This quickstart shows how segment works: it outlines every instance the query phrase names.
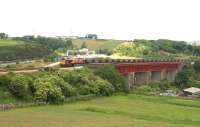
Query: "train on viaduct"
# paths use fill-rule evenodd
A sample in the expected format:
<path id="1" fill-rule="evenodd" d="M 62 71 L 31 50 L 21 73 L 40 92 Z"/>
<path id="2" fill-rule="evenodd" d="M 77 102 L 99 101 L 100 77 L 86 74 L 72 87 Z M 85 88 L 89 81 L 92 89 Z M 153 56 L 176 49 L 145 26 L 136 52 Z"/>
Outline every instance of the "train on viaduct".
<path id="1" fill-rule="evenodd" d="M 115 68 L 116 69 L 127 78 L 127 83 L 129 88 L 133 88 L 135 85 L 140 84 L 147 84 L 151 82 L 160 81 L 165 79 L 171 82 L 173 82 L 178 71 L 182 69 L 182 67 L 188 64 L 190 62 L 183 60 L 172 60 L 168 59 L 156 60 L 133 59 L 87 59 L 75 58 L 71 59 L 67 58 L 69 59 L 62 59 L 59 64 L 63 67 L 79 65 L 83 65 L 89 68 L 95 69 L 103 65 L 110 64 L 112 64 Z"/>

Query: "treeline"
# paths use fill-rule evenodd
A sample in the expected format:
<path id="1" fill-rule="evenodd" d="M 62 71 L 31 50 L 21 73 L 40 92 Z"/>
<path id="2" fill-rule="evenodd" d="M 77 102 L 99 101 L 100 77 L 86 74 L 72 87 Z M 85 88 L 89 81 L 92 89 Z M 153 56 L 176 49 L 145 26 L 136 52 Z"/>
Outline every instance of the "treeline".
<path id="1" fill-rule="evenodd" d="M 185 43 L 187 42 L 182 41 L 164 40 L 165 39 L 153 40 L 139 40 L 137 39 L 133 41 L 135 42 L 124 43 L 118 46 L 114 49 L 114 53 L 117 53 L 121 55 L 131 56 L 135 57 L 152 58 L 159 58 L 157 59 L 166 58 L 188 58 L 199 57 L 200 55 L 200 46 L 196 46 Z"/>
<path id="2" fill-rule="evenodd" d="M 109 96 L 115 92 L 122 91 L 126 90 L 125 83 L 125 79 L 111 66 L 104 66 L 93 73 L 90 69 L 81 69 L 77 70 L 69 71 L 54 70 L 42 71 L 38 73 L 30 74 L 17 74 L 11 73 L 7 75 L 1 76 L 0 77 L 0 95 L 5 95 L 1 93 L 1 92 L 5 92 L 9 93 L 16 98 L 20 100 L 38 103 L 41 103 L 59 104 L 64 102 L 67 98 L 73 97 L 77 97 L 83 95 Z M 109 70 L 105 72 L 102 70 Z M 6 99 L 6 97 L 3 98 Z"/>
<path id="3" fill-rule="evenodd" d="M 147 46 L 151 47 L 155 52 L 162 51 L 168 52 L 174 54 L 183 53 L 192 55 L 196 56 L 200 56 L 200 46 L 194 46 L 183 41 L 176 41 L 170 40 L 161 39 L 157 40 L 134 40 L 135 43 L 139 43 L 144 44 Z"/>
<path id="4" fill-rule="evenodd" d="M 52 51 L 45 47 L 37 44 L 32 44 L 26 43 L 28 44 L 22 44 L 11 46 L 0 46 L 0 61 L 8 61 L 19 60 L 23 60 L 37 58 L 41 58 L 48 57 L 51 53 L 52 55 Z"/>
<path id="5" fill-rule="evenodd" d="M 63 48 L 72 49 L 73 47 L 72 41 L 70 39 L 66 39 L 58 38 L 51 37 L 37 36 L 38 37 L 32 36 L 23 36 L 25 37 L 22 37 L 12 38 L 16 40 L 21 40 L 26 42 L 30 42 L 35 44 L 39 44 L 44 46 L 54 51 L 55 50 L 61 48 Z"/>

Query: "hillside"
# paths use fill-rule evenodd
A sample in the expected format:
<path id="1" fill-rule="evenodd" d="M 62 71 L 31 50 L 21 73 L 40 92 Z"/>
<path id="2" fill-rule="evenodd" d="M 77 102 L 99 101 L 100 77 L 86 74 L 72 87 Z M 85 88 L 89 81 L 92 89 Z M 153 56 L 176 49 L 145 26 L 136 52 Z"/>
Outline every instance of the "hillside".
<path id="1" fill-rule="evenodd" d="M 115 56 L 118 58 L 123 57 L 123 56 L 136 58 L 153 59 L 161 59 L 165 58 L 172 59 L 199 59 L 200 53 L 200 46 L 196 46 L 185 43 L 187 42 L 181 41 L 165 40 L 161 39 L 157 40 L 136 40 L 133 42 L 125 42 L 121 40 L 112 40 L 96 39 L 98 40 L 92 39 L 75 39 L 69 40 L 71 39 L 65 39 L 45 37 L 37 36 L 39 37 L 30 36 L 26 36 L 21 38 L 19 37 L 17 38 L 0 40 L 0 61 L 19 60 L 31 59 L 36 58 L 42 58 L 51 55 L 55 50 L 61 53 L 65 53 L 67 49 L 72 49 L 87 48 L 91 50 L 95 50 L 97 53 L 111 55 Z"/>
<path id="2" fill-rule="evenodd" d="M 163 59 L 167 58 L 172 59 L 176 58 L 179 59 L 196 59 L 200 57 L 200 46 L 195 46 L 188 44 L 187 43 L 183 41 L 179 41 L 167 40 L 159 39 L 161 40 L 135 40 L 134 42 L 130 43 L 123 43 L 117 46 L 113 51 L 113 53 L 118 55 L 121 56 L 126 56 L 144 58 Z"/>
<path id="3" fill-rule="evenodd" d="M 122 43 L 124 41 L 114 40 L 110 40 L 96 39 L 98 40 L 90 39 L 73 39 L 72 41 L 75 48 L 80 48 L 84 42 L 86 46 L 86 47 L 91 50 L 103 49 L 107 49 L 111 50 L 117 46 L 118 45 Z"/>
<path id="4" fill-rule="evenodd" d="M 0 112 L 0 119 L 1 127 L 51 127 L 65 127 L 63 126 L 72 127 L 199 127 L 200 123 L 199 115 L 200 111 L 200 104 L 199 100 L 188 100 L 179 98 L 167 97 L 156 97 L 137 95 L 130 94 L 125 96 L 120 96 L 104 97 L 91 100 L 73 103 L 57 106 L 56 105 L 36 107 L 21 108 L 7 112 Z"/>
<path id="5" fill-rule="evenodd" d="M 18 41 L 9 39 L 3 39 L 1 40 L 0 38 L 0 47 L 3 46 L 14 46 L 22 44 L 26 43 L 22 41 Z"/>
<path id="6" fill-rule="evenodd" d="M 42 58 L 50 54 L 51 52 L 50 50 L 41 45 L 37 44 L 29 43 L 24 41 L 8 39 L 2 39 L 4 40 L 0 40 L 0 61 L 5 61 L 22 60 L 38 58 Z"/>

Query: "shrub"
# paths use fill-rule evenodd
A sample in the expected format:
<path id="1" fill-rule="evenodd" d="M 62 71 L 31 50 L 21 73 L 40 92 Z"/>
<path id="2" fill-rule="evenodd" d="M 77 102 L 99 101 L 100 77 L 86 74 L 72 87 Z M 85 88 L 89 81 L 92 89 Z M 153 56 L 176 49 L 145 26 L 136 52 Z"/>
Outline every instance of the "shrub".
<path id="1" fill-rule="evenodd" d="M 142 85 L 137 87 L 136 87 L 133 92 L 133 93 L 140 94 L 149 94 L 147 93 L 152 92 L 152 90 L 151 86 L 147 85 Z"/>
<path id="2" fill-rule="evenodd" d="M 64 102 L 64 98 L 65 98 L 62 92 L 60 85 L 58 81 L 59 80 L 55 78 L 57 77 L 52 76 L 44 77 L 46 76 L 42 77 L 38 79 L 34 82 L 34 87 L 36 91 L 34 97 L 35 101 L 38 102 L 47 102 L 53 104 L 57 104 L 62 103 Z"/>
<path id="3" fill-rule="evenodd" d="M 81 85 L 83 86 L 78 87 L 78 89 L 77 89 L 79 94 L 82 95 L 86 95 L 90 94 L 90 90 L 91 88 L 90 87 L 86 85 Z"/>
<path id="4" fill-rule="evenodd" d="M 109 65 L 104 65 L 106 66 L 103 66 L 96 70 L 95 73 L 97 75 L 103 79 L 104 79 L 110 82 L 114 87 L 116 91 L 121 91 L 126 90 L 127 87 L 125 82 L 125 78 L 118 72 L 117 71 L 113 66 Z"/>
<path id="5" fill-rule="evenodd" d="M 26 77 L 27 76 L 25 76 L 21 74 L 14 74 L 10 79 L 10 83 L 8 85 L 9 90 L 10 90 L 13 95 L 19 98 L 24 98 L 28 92 L 28 81 Z"/>
<path id="6" fill-rule="evenodd" d="M 99 92 L 99 94 L 105 96 L 109 96 L 113 94 L 115 90 L 111 83 L 108 82 L 108 81 L 101 79 L 99 79 L 95 81 L 96 86 L 98 86 Z"/>
<path id="7" fill-rule="evenodd" d="M 64 82 L 61 87 L 62 93 L 63 93 L 65 97 L 77 96 L 78 93 L 77 92 L 76 88 L 75 88 L 68 83 L 66 82 Z"/>

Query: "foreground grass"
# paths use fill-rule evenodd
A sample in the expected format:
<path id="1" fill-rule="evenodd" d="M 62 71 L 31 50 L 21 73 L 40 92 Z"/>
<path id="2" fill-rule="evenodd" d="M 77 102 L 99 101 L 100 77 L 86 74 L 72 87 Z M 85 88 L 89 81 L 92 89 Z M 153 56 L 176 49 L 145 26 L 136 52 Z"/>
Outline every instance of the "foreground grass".
<path id="1" fill-rule="evenodd" d="M 159 97 L 152 97 L 136 95 L 131 94 L 126 96 L 116 96 L 99 98 L 92 100 L 79 102 L 58 106 L 51 106 L 33 107 L 18 109 L 13 110 L 5 112 L 0 112 L 0 127 L 64 127 L 135 127 L 196 127 L 200 126 L 200 100 L 189 100 L 173 98 Z"/>

